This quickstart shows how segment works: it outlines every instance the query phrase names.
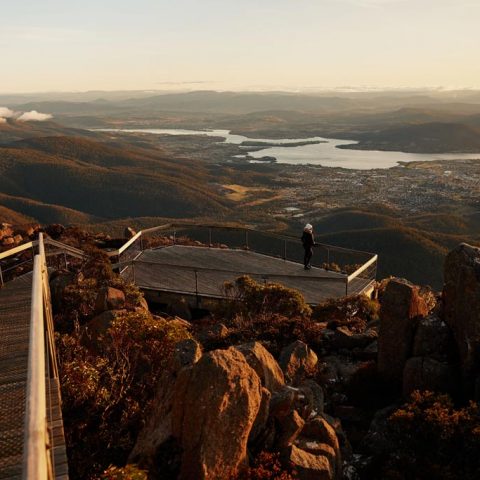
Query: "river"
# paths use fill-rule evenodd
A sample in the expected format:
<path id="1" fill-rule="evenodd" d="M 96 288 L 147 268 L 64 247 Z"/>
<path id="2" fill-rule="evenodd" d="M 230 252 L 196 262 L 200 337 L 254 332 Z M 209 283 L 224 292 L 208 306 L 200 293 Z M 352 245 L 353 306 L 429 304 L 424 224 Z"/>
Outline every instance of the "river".
<path id="1" fill-rule="evenodd" d="M 279 164 L 308 164 L 321 165 L 325 167 L 340 167 L 348 169 L 359 169 L 363 170 L 378 169 L 386 169 L 396 166 L 402 162 L 445 160 L 480 159 L 480 153 L 476 154 L 421 154 L 386 151 L 359 150 L 338 148 L 336 146 L 356 144 L 355 140 L 343 140 L 330 138 L 314 137 L 299 139 L 264 139 L 250 138 L 245 136 L 232 134 L 229 130 L 193 130 L 171 129 L 95 129 L 104 132 L 147 133 L 159 135 L 203 135 L 224 138 L 223 142 L 240 145 L 244 142 L 264 142 L 273 145 L 253 152 L 248 152 L 248 157 L 255 161 L 264 157 L 274 157 Z M 301 142 L 322 142 L 320 143 L 297 146 L 281 146 Z M 239 158 L 245 156 L 239 154 Z"/>

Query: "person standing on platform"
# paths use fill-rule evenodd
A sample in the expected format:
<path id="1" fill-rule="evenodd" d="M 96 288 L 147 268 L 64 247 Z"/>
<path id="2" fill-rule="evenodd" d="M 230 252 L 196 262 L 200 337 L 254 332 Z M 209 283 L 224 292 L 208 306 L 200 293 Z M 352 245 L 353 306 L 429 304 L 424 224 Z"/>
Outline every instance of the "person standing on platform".
<path id="1" fill-rule="evenodd" d="M 304 250 L 304 269 L 307 270 L 311 269 L 311 265 L 310 263 L 313 253 L 313 248 L 315 244 L 313 233 L 313 227 L 311 224 L 307 223 L 304 228 L 304 230 L 301 238 Z"/>

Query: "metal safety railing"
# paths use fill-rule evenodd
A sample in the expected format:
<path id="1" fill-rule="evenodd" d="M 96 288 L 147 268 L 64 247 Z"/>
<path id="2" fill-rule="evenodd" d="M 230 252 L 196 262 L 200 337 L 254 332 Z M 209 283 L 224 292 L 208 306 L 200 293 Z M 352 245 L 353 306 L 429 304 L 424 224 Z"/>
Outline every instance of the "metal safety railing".
<path id="1" fill-rule="evenodd" d="M 293 275 L 277 273 L 261 273 L 257 271 L 222 268 L 197 267 L 160 262 L 152 262 L 141 260 L 129 260 L 129 261 L 113 265 L 122 272 L 123 278 L 136 284 L 143 289 L 160 289 L 165 292 L 194 296 L 199 303 L 199 297 L 214 298 L 224 298 L 225 294 L 220 287 L 240 276 L 248 276 L 260 283 L 282 283 L 286 285 L 300 281 L 306 281 L 317 285 L 321 284 L 328 287 L 345 283 L 345 277 L 341 275 L 332 275 L 327 272 L 323 275 Z M 156 279 L 151 286 L 143 273 L 148 272 L 148 276 Z"/>
<path id="2" fill-rule="evenodd" d="M 58 377 L 58 368 L 55 350 L 53 320 L 51 305 L 47 261 L 42 233 L 37 241 L 38 253 L 34 258 L 32 282 L 32 297 L 30 323 L 26 406 L 22 479 L 27 480 L 33 479 L 44 480 L 54 479 L 53 440 L 48 430 L 47 410 L 50 406 L 51 398 L 49 394 L 50 383 L 49 379 Z"/>
<path id="3" fill-rule="evenodd" d="M 58 264 L 64 262 L 65 267 L 68 267 L 67 257 L 83 261 L 88 257 L 80 250 L 49 238 L 44 239 L 41 232 L 38 239 L 0 253 L 0 286 L 18 276 L 32 271 L 32 282 L 27 375 L 22 472 L 22 479 L 50 480 L 55 478 L 54 437 L 49 428 L 48 417 L 53 418 L 53 405 L 58 391 L 52 392 L 52 382 L 58 383 L 58 366 L 55 346 L 53 317 L 49 283 L 48 264 Z M 56 263 L 54 259 L 61 259 Z"/>
<path id="4" fill-rule="evenodd" d="M 195 245 L 211 248 L 225 248 L 246 250 L 298 263 L 303 263 L 303 251 L 299 238 L 270 232 L 263 232 L 247 227 L 216 225 L 201 225 L 194 223 L 170 223 L 140 231 L 120 248 L 109 252 L 108 256 L 118 258 L 118 262 L 124 264 L 139 257 L 142 251 L 149 248 L 158 248 L 166 246 L 196 242 Z M 378 255 L 371 253 L 317 242 L 311 264 L 324 270 L 336 272 L 342 276 L 345 287 L 345 295 L 365 290 L 376 278 Z"/>
<path id="5" fill-rule="evenodd" d="M 0 253 L 0 288 L 9 280 L 19 275 L 33 270 L 34 258 L 39 248 L 39 240 L 34 240 Z M 72 257 L 81 260 L 85 260 L 88 256 L 81 250 L 48 238 L 44 239 L 42 233 L 42 241 L 46 259 L 58 258 L 62 259 L 65 267 L 67 267 L 67 257 Z"/>

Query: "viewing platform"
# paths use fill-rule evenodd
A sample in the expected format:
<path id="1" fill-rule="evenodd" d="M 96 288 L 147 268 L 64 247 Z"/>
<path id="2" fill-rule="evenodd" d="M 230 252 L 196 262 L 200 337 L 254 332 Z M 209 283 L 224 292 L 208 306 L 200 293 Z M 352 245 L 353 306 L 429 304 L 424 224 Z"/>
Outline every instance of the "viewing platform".
<path id="1" fill-rule="evenodd" d="M 233 282 L 240 276 L 247 275 L 260 283 L 278 283 L 301 292 L 309 304 L 316 305 L 330 298 L 337 298 L 349 295 L 371 292 L 376 274 L 377 258 L 375 254 L 323 244 L 315 245 L 311 270 L 303 269 L 303 248 L 299 239 L 292 237 L 237 227 L 186 225 L 168 224 L 139 232 L 120 249 L 108 254 L 113 257 L 118 257 L 118 267 L 122 275 L 147 292 L 150 299 L 156 298 L 154 292 L 176 294 L 194 298 L 198 306 L 204 298 L 226 298 L 225 282 Z"/>

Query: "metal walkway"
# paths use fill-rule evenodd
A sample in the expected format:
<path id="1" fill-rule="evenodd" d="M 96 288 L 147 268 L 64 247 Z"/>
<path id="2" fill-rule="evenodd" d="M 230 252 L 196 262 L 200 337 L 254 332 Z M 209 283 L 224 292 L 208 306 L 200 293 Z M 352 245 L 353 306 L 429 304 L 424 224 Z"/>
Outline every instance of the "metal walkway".
<path id="1" fill-rule="evenodd" d="M 51 312 L 50 294 L 43 237 L 25 248 L 39 248 L 39 254 L 35 256 L 33 271 L 3 284 L 0 289 L 0 480 L 12 479 L 35 480 L 68 479 L 68 468 L 61 407 L 61 399 L 53 336 L 53 323 Z M 37 468 L 43 460 L 45 468 Z"/>
<path id="2" fill-rule="evenodd" d="M 22 463 L 28 365 L 29 331 L 31 303 L 32 275 L 29 274 L 10 282 L 0 290 L 0 479 L 21 478 L 22 472 Z"/>

